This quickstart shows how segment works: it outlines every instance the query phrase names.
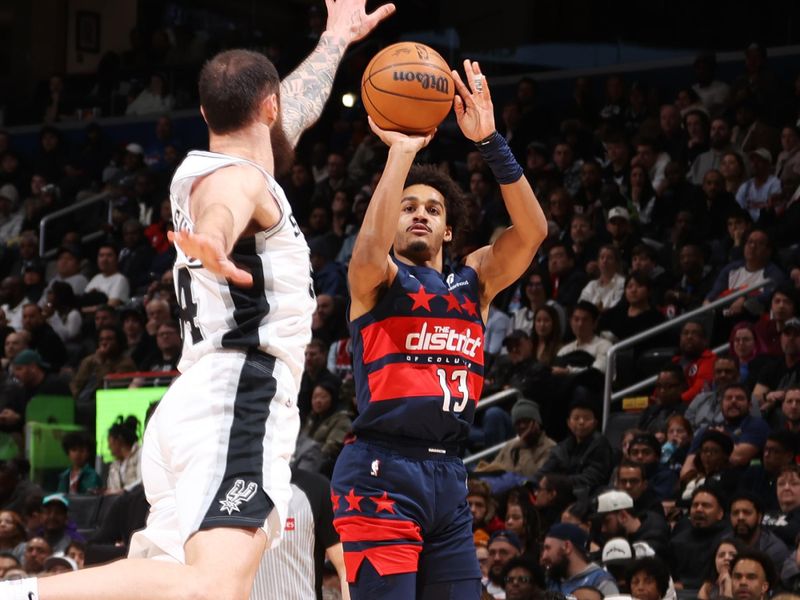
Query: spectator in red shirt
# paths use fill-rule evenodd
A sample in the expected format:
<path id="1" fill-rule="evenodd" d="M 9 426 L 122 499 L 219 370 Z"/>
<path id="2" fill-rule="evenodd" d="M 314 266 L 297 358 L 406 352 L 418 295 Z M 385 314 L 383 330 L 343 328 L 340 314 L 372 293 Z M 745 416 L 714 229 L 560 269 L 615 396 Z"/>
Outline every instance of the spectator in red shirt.
<path id="1" fill-rule="evenodd" d="M 716 356 L 708 347 L 708 337 L 704 325 L 697 321 L 687 321 L 683 326 L 680 333 L 679 352 L 673 359 L 673 363 L 680 365 L 683 369 L 687 379 L 688 387 L 681 395 L 682 401 L 688 403 L 692 401 L 696 395 L 711 385 L 713 378 L 713 367 Z"/>
<path id="2" fill-rule="evenodd" d="M 781 331 L 787 320 L 796 316 L 796 296 L 794 291 L 789 285 L 779 287 L 773 292 L 770 302 L 770 310 L 763 315 L 755 325 L 755 334 L 758 346 L 764 349 L 766 354 L 779 357 L 783 354 L 781 349 L 780 340 Z"/>

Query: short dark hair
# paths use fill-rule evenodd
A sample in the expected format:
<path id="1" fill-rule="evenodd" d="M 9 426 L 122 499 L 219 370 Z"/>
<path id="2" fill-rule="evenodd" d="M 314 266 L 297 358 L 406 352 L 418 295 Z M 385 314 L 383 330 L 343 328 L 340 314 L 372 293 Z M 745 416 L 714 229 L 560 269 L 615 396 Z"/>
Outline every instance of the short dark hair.
<path id="1" fill-rule="evenodd" d="M 450 177 L 435 165 L 414 164 L 410 169 L 404 184 L 404 189 L 413 185 L 426 185 L 433 188 L 442 195 L 445 201 L 446 223 L 451 229 L 453 233 L 453 241 L 462 239 L 467 230 L 467 212 L 465 195 L 459 185 Z"/>
<path id="2" fill-rule="evenodd" d="M 715 485 L 709 484 L 704 484 L 694 489 L 691 495 L 691 502 L 693 502 L 696 496 L 701 493 L 705 493 L 714 497 L 723 511 L 726 506 L 726 499 L 721 489 Z"/>
<path id="3" fill-rule="evenodd" d="M 572 245 L 566 242 L 560 240 L 555 242 L 549 247 L 547 253 L 549 254 L 555 248 L 563 248 L 568 258 L 575 260 L 576 256 Z"/>
<path id="4" fill-rule="evenodd" d="M 209 129 L 216 134 L 226 134 L 246 126 L 255 119 L 260 103 L 271 93 L 279 94 L 280 79 L 276 69 L 270 60 L 262 54 L 245 49 L 235 49 L 219 53 L 206 63 L 200 73 L 198 87 L 200 102 Z"/>
<path id="5" fill-rule="evenodd" d="M 732 382 L 724 387 L 721 391 L 721 396 L 719 397 L 724 397 L 725 393 L 730 389 L 738 389 L 743 391 L 749 402 L 750 400 L 750 392 L 749 387 L 745 383 L 737 382 Z"/>
<path id="6" fill-rule="evenodd" d="M 578 302 L 573 310 L 573 315 L 576 310 L 581 310 L 588 313 L 592 318 L 592 320 L 596 322 L 599 317 L 599 310 L 596 305 L 586 300 L 582 300 Z"/>
<path id="7" fill-rule="evenodd" d="M 764 508 L 763 503 L 759 496 L 747 490 L 740 490 L 733 495 L 730 499 L 729 506 L 729 511 L 733 509 L 733 504 L 738 501 L 746 501 L 752 504 L 756 512 L 762 515 L 764 514 Z"/>
<path id="8" fill-rule="evenodd" d="M 765 574 L 770 590 L 774 589 L 777 579 L 775 567 L 771 558 L 763 552 L 749 547 L 745 547 L 740 551 L 732 561 L 730 567 L 731 575 L 737 564 L 743 560 L 750 560 L 760 564 Z"/>
<path id="9" fill-rule="evenodd" d="M 646 481 L 645 465 L 641 463 L 636 462 L 627 458 L 626 458 L 621 461 L 619 466 L 617 470 L 617 479 L 619 476 L 619 470 L 624 468 L 635 469 L 639 471 L 643 481 Z"/>
<path id="10" fill-rule="evenodd" d="M 793 433 L 782 429 L 783 430 L 773 431 L 767 436 L 767 441 L 772 441 L 777 443 L 786 451 L 795 454 L 796 452 L 796 441 Z"/>
<path id="11" fill-rule="evenodd" d="M 514 568 L 522 568 L 530 572 L 533 580 L 534 587 L 540 589 L 544 589 L 546 584 L 544 574 L 538 563 L 532 557 L 525 555 L 520 555 L 514 557 L 508 561 L 502 572 L 503 581 Z"/>
<path id="12" fill-rule="evenodd" d="M 659 262 L 658 261 L 658 256 L 655 250 L 651 246 L 641 243 L 634 246 L 631 252 L 631 257 L 640 256 L 645 256 L 655 263 Z"/>
<path id="13" fill-rule="evenodd" d="M 67 453 L 73 449 L 85 449 L 91 452 L 93 445 L 91 440 L 86 432 L 80 431 L 76 431 L 65 434 L 62 440 L 62 447 L 65 453 Z"/>
<path id="14" fill-rule="evenodd" d="M 669 587 L 670 575 L 669 570 L 662 560 L 654 556 L 650 556 L 637 559 L 631 564 L 627 571 L 627 580 L 629 583 L 634 575 L 639 572 L 643 571 L 655 580 L 660 596 L 665 596 Z"/>

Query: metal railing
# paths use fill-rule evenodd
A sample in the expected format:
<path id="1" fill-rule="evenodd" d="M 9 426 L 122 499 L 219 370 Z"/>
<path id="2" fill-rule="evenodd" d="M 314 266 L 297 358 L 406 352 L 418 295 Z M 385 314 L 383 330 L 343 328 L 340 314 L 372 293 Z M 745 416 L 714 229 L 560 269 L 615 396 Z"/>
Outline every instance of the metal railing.
<path id="1" fill-rule="evenodd" d="M 494 393 L 480 400 L 475 410 L 476 413 L 486 409 L 505 400 L 510 397 L 520 395 L 520 391 L 515 388 L 508 388 Z"/>
<path id="2" fill-rule="evenodd" d="M 501 450 L 503 446 L 508 443 L 508 441 L 516 438 L 516 435 L 508 440 L 497 444 L 489 448 L 482 450 L 463 459 L 463 463 L 467 465 L 475 463 L 488 456 L 492 456 Z"/>
<path id="3" fill-rule="evenodd" d="M 108 202 L 107 213 L 107 223 L 112 224 L 112 204 L 113 196 L 108 192 L 102 192 L 100 193 L 51 213 L 42 218 L 39 225 L 39 255 L 43 258 L 49 258 L 57 253 L 57 247 L 48 251 L 45 250 L 46 236 L 46 229 L 49 224 L 65 216 L 97 203 L 106 201 Z M 84 236 L 81 241 L 86 242 L 102 237 L 105 233 L 101 230 Z"/>
<path id="4" fill-rule="evenodd" d="M 724 297 L 674 318 L 652 328 L 625 339 L 611 346 L 607 353 L 607 365 L 606 369 L 603 400 L 602 431 L 605 433 L 612 400 L 612 387 L 616 357 L 619 351 L 626 349 L 676 326 L 704 315 L 741 297 L 772 284 L 772 280 L 766 279 L 763 281 L 734 292 Z M 645 380 L 618 392 L 615 399 L 623 392 L 630 393 L 651 385 L 655 380 L 655 376 Z"/>

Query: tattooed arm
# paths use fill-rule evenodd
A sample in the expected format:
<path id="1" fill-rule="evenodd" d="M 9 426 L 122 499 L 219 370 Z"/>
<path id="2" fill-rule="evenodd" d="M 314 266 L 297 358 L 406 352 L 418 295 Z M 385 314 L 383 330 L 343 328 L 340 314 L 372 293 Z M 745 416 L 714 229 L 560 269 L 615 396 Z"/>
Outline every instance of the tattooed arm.
<path id="1" fill-rule="evenodd" d="M 284 130 L 291 144 L 295 146 L 303 132 L 317 121 L 330 94 L 336 70 L 348 45 L 366 36 L 379 22 L 393 13 L 395 9 L 393 4 L 383 5 L 370 14 L 365 11 L 366 0 L 325 0 L 328 16 L 326 30 L 322 35 L 318 45 L 305 61 L 282 81 L 280 88 L 281 98 L 281 114 Z"/>

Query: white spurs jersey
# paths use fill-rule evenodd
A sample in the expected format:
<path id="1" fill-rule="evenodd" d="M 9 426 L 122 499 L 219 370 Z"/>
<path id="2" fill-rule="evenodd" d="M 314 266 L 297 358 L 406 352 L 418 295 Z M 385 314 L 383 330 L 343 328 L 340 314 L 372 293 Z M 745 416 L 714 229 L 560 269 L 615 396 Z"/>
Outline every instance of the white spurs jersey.
<path id="1" fill-rule="evenodd" d="M 185 371 L 204 354 L 219 349 L 259 349 L 283 361 L 290 369 L 298 389 L 303 367 L 305 348 L 311 337 L 311 319 L 315 306 L 308 245 L 291 212 L 290 206 L 282 189 L 272 176 L 259 166 L 246 159 L 212 152 L 192 151 L 177 169 L 170 186 L 173 221 L 176 230 L 193 231 L 193 224 L 189 208 L 191 190 L 196 179 L 228 166 L 244 164 L 252 165 L 263 173 L 268 190 L 279 206 L 281 213 L 280 221 L 269 229 L 238 240 L 231 254 L 233 262 L 253 275 L 252 288 L 241 288 L 203 268 L 199 261 L 185 255 L 179 246 L 173 272 L 182 328 L 183 348 L 179 369 Z"/>

